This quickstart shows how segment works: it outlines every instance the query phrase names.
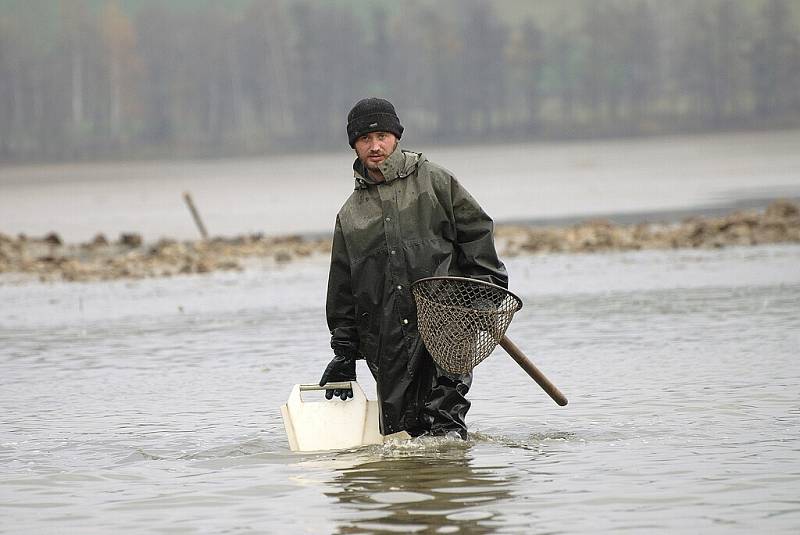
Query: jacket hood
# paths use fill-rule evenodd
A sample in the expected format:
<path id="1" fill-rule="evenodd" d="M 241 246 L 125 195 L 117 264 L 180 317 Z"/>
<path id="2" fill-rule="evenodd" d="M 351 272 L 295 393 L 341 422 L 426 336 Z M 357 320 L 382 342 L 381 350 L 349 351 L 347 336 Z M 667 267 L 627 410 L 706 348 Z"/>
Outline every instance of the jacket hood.
<path id="1" fill-rule="evenodd" d="M 379 167 L 384 177 L 384 182 L 387 183 L 399 178 L 405 178 L 414 172 L 420 164 L 427 159 L 421 153 L 399 149 L 399 146 Z M 370 185 L 374 185 L 378 184 L 369 175 L 366 168 L 361 160 L 356 158 L 353 166 L 355 181 L 355 189 L 365 189 Z"/>

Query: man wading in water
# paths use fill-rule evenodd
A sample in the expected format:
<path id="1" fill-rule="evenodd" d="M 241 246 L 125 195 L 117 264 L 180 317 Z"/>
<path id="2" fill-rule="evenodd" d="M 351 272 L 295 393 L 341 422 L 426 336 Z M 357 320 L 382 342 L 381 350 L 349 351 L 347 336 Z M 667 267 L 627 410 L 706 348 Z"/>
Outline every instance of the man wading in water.
<path id="1" fill-rule="evenodd" d="M 418 333 L 415 305 L 409 286 L 417 279 L 434 276 L 465 276 L 507 287 L 507 273 L 495 250 L 492 220 L 449 171 L 427 160 L 421 153 L 397 149 L 403 130 L 393 105 L 384 99 L 369 98 L 358 101 L 348 115 L 347 134 L 358 158 L 354 161 L 355 189 L 337 215 L 329 276 L 326 311 L 334 357 L 321 376 L 320 387 L 329 382 L 356 380 L 356 360 L 364 358 L 377 383 L 381 432 L 386 435 L 405 430 L 411 435 L 455 435 L 467 439 L 465 417 L 471 403 L 465 397 L 471 385 L 472 374 L 458 375 L 445 372 L 434 363 Z M 352 390 L 328 390 L 325 397 L 352 398 Z"/>

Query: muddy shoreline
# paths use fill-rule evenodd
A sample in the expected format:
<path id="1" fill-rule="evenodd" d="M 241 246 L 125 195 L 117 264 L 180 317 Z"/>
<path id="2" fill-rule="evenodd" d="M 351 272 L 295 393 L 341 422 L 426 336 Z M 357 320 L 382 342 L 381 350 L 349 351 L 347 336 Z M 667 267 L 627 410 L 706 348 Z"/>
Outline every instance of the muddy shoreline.
<path id="1" fill-rule="evenodd" d="M 315 257 L 327 257 L 330 252 L 330 238 L 297 236 L 270 237 L 258 234 L 190 241 L 163 239 L 153 243 L 145 243 L 139 234 L 123 234 L 113 242 L 100 233 L 88 243 L 65 243 L 56 232 L 40 237 L 0 235 L 0 284 L 5 279 L 51 281 L 86 281 L 151 278 L 225 271 L 241 271 L 255 265 L 278 265 Z M 503 258 L 527 254 L 578 253 L 655 249 L 712 248 L 780 243 L 800 243 L 800 202 L 776 199 L 764 209 L 740 210 L 717 216 L 689 217 L 677 222 L 642 222 L 633 224 L 615 223 L 607 219 L 592 219 L 566 225 L 497 225 L 496 235 L 499 252 Z"/>

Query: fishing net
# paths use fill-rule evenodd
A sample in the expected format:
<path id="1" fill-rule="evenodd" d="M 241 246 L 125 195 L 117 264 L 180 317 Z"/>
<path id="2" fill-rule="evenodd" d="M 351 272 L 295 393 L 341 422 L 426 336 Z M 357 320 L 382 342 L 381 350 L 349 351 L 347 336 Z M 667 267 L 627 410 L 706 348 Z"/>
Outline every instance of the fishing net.
<path id="1" fill-rule="evenodd" d="M 458 374 L 468 373 L 491 353 L 504 335 L 514 315 L 522 306 L 522 301 L 514 294 L 499 286 L 478 280 L 458 277 L 431 277 L 416 281 L 411 287 L 417 306 L 418 329 L 425 345 L 436 363 L 447 372 Z"/>

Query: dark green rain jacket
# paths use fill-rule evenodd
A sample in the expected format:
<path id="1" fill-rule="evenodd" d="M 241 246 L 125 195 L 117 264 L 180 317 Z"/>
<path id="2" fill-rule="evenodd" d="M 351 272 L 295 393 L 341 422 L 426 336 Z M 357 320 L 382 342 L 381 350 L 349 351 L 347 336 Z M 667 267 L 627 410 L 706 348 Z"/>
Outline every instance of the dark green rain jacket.
<path id="1" fill-rule="evenodd" d="M 385 181 L 377 184 L 370 177 L 359 159 L 354 164 L 355 190 L 338 213 L 335 227 L 326 306 L 328 325 L 332 336 L 331 345 L 335 353 L 364 358 L 376 380 L 382 434 L 420 428 L 421 414 L 437 376 L 444 373 L 435 366 L 418 333 L 415 304 L 410 289 L 411 283 L 421 278 L 446 275 L 471 277 L 507 287 L 506 269 L 496 254 L 493 238 L 493 222 L 450 172 L 429 161 L 422 154 L 398 149 L 380 165 Z"/>

